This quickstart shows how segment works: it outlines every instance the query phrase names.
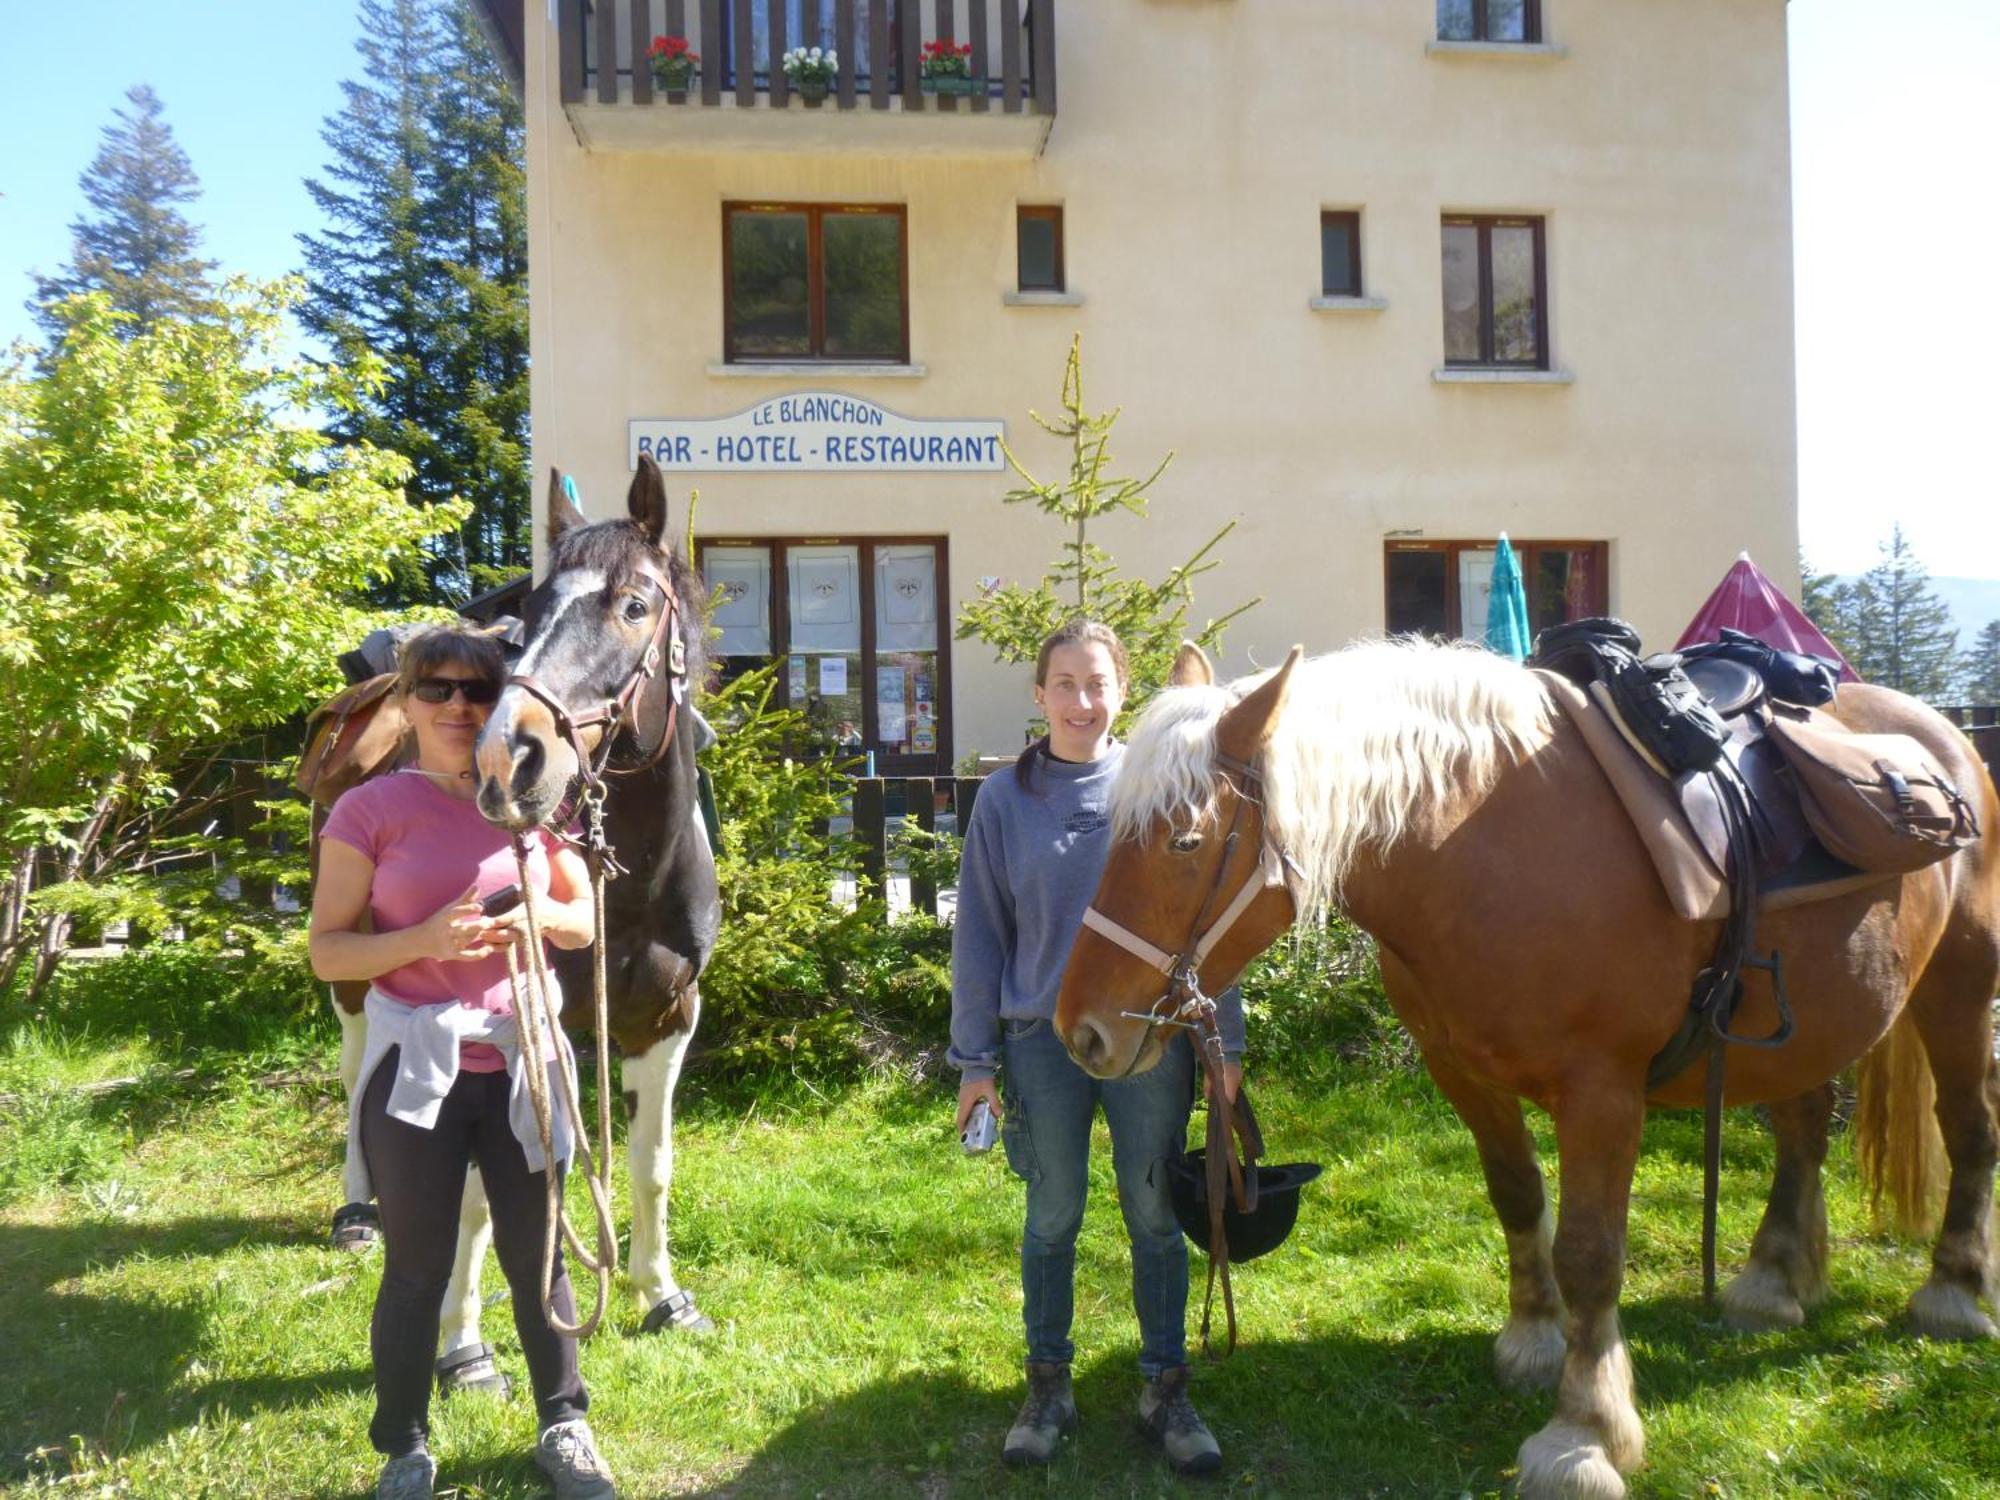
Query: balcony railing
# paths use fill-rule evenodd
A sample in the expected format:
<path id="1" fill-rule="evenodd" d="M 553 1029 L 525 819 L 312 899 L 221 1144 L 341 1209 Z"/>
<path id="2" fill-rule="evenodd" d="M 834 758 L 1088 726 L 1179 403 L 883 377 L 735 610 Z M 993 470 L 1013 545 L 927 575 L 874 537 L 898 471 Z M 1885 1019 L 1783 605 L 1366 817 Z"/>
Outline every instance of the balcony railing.
<path id="1" fill-rule="evenodd" d="M 982 116 L 1044 134 L 1056 111 L 1054 0 L 558 0 L 561 97 L 573 118 L 598 116 L 593 134 L 611 144 L 660 144 L 671 137 L 627 122 L 609 127 L 596 106 L 657 111 L 663 123 L 711 111 L 798 111 L 809 108 L 868 113 Z M 969 73 L 983 84 L 964 94 L 924 92 L 919 70 L 923 45 L 937 39 L 970 44 Z M 802 100 L 782 69 L 782 55 L 799 46 L 830 48 L 839 55 L 839 71 L 825 100 Z M 684 91 L 665 91 L 652 75 L 646 55 L 657 35 L 684 36 L 701 59 L 698 78 Z M 711 130 L 696 133 L 711 140 L 724 139 Z"/>

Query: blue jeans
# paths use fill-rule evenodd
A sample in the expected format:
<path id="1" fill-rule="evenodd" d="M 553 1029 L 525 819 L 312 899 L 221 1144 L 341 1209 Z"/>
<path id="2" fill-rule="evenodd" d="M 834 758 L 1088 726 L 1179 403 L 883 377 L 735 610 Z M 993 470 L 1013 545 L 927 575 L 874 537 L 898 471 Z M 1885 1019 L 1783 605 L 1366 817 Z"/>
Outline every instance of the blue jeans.
<path id="1" fill-rule="evenodd" d="M 1117 1080 L 1095 1080 L 1073 1061 L 1047 1020 L 1005 1023 L 1003 1040 L 1004 1114 L 1001 1134 L 1010 1165 L 1027 1184 L 1027 1211 L 1021 1258 L 1028 1360 L 1065 1363 L 1073 1359 L 1074 1249 L 1086 1202 L 1091 1125 L 1100 1101 L 1110 1129 L 1119 1200 L 1132 1250 L 1134 1307 L 1141 1333 L 1140 1370 L 1148 1378 L 1186 1363 L 1186 1311 L 1189 1283 L 1188 1253 L 1172 1204 L 1164 1160 L 1183 1151 L 1192 1098 L 1194 1056 L 1185 1036 L 1172 1041 L 1160 1063 L 1143 1075 Z"/>

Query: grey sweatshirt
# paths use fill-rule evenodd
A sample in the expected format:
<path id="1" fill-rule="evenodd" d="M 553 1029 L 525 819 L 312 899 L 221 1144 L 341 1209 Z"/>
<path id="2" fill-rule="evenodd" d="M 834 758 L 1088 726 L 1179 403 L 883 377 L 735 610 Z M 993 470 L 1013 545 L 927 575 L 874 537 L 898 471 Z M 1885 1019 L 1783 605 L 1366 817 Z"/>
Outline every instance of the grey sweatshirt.
<path id="1" fill-rule="evenodd" d="M 1053 1017 L 1062 974 L 1084 913 L 1096 891 L 1110 848 L 1108 797 L 1125 751 L 1117 744 L 1095 762 L 1070 763 L 1037 756 L 1030 790 L 1022 790 L 1012 768 L 988 777 L 981 786 L 965 836 L 953 938 L 953 1004 L 949 1060 L 968 1081 L 993 1077 L 1000 1063 L 1002 1021 L 1025 1021 Z M 1218 998 L 1218 1021 L 1227 1057 L 1240 1058 L 1245 1034 L 1240 995 L 1233 987 Z"/>

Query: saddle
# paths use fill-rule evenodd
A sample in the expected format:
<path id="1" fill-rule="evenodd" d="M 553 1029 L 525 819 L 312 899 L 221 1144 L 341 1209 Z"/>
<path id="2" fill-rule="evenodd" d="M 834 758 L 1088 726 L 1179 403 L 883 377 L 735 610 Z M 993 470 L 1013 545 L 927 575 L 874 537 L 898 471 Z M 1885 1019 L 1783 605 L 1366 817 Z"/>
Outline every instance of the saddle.
<path id="1" fill-rule="evenodd" d="M 1798 905 L 1885 881 L 1943 858 L 1979 835 L 1968 805 L 1917 741 L 1901 735 L 1858 735 L 1816 709 L 1833 698 L 1836 682 L 1831 663 L 1783 652 L 1731 631 L 1716 645 L 1642 659 L 1635 631 L 1618 620 L 1584 620 L 1543 632 L 1530 659 L 1603 768 L 1652 857 L 1671 903 L 1684 919 L 1722 921 L 1714 953 L 1694 980 L 1683 1024 L 1649 1063 L 1647 1087 L 1659 1088 L 1705 1057 L 1703 1283 L 1711 1302 L 1715 1293 L 1715 1240 L 1725 1059 L 1729 1045 L 1778 1048 L 1794 1031 L 1781 952 L 1755 953 L 1758 912 Z M 1779 1021 L 1767 1036 L 1744 1036 L 1731 1028 L 1749 967 L 1769 972 Z"/>

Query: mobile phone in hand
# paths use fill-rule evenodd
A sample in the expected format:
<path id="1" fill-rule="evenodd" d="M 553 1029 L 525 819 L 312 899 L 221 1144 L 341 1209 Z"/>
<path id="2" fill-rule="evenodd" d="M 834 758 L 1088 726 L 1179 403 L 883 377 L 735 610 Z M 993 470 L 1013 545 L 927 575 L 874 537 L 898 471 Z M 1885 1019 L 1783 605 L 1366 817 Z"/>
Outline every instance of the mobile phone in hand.
<path id="1" fill-rule="evenodd" d="M 522 897 L 521 887 L 517 884 L 510 884 L 483 898 L 480 902 L 480 909 L 483 916 L 490 919 L 501 916 L 520 904 Z"/>

